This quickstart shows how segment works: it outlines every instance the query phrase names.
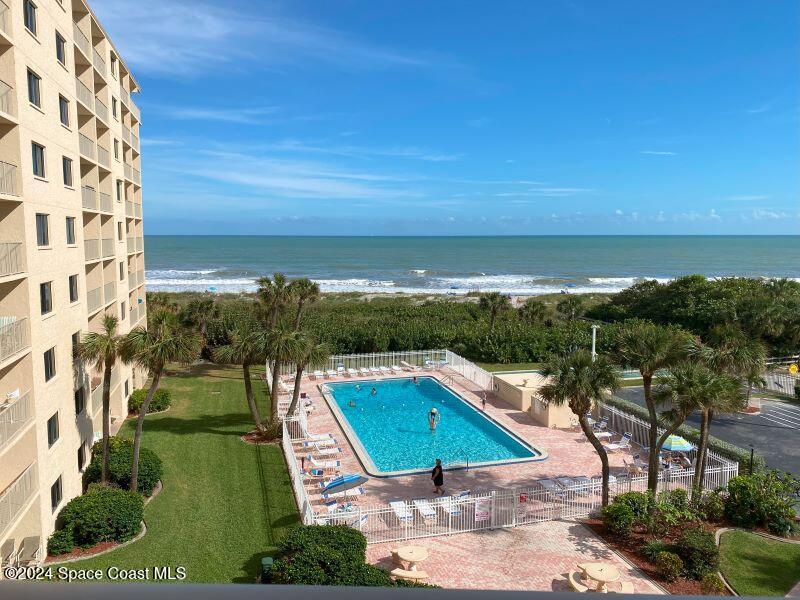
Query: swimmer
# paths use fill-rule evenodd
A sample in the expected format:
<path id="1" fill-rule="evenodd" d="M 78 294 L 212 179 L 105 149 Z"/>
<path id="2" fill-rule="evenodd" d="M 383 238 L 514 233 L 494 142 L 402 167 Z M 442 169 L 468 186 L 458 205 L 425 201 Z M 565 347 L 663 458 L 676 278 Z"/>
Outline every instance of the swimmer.
<path id="1" fill-rule="evenodd" d="M 360 391 L 361 387 L 360 389 L 360 384 L 356 384 L 355 387 L 356 391 Z"/>
<path id="2" fill-rule="evenodd" d="M 355 408 L 356 407 L 356 403 L 354 399 L 350 399 L 347 406 Z"/>
<path id="3" fill-rule="evenodd" d="M 414 376 L 412 380 L 413 382 L 413 384 L 418 385 L 418 380 L 416 376 Z"/>
<path id="4" fill-rule="evenodd" d="M 437 409 L 435 407 L 430 410 L 428 415 L 429 427 L 431 431 L 435 431 L 440 421 L 440 416 Z"/>
<path id="5" fill-rule="evenodd" d="M 372 396 L 376 396 L 377 394 L 377 389 L 374 387 L 373 387 L 370 393 Z"/>

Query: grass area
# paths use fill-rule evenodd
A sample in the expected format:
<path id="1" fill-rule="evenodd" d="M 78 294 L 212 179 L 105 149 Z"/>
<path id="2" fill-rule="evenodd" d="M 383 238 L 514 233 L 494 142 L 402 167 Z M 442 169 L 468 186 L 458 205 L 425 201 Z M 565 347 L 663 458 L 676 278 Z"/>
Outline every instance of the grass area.
<path id="1" fill-rule="evenodd" d="M 722 533 L 720 547 L 720 570 L 739 595 L 765 596 L 785 596 L 800 578 L 800 545 L 766 539 L 755 534 L 739 531 Z"/>
<path id="2" fill-rule="evenodd" d="M 477 362 L 476 364 L 480 367 L 490 372 L 507 371 L 535 370 L 539 368 L 542 363 L 535 362 L 519 363 L 487 363 Z"/>
<path id="3" fill-rule="evenodd" d="M 173 401 L 169 412 L 146 417 L 143 444 L 158 453 L 164 463 L 164 489 L 145 508 L 148 532 L 141 540 L 107 555 L 72 564 L 72 568 L 106 568 L 113 566 L 128 569 L 159 566 L 186 567 L 188 582 L 254 582 L 259 571 L 261 557 L 270 554 L 288 527 L 300 521 L 280 448 L 272 445 L 254 446 L 243 443 L 239 437 L 253 428 L 246 402 L 240 369 L 204 365 L 172 372 L 162 380 L 162 386 L 172 392 Z M 268 404 L 263 385 L 254 382 L 262 414 L 266 414 Z M 132 436 L 136 423 L 128 419 L 119 435 Z"/>

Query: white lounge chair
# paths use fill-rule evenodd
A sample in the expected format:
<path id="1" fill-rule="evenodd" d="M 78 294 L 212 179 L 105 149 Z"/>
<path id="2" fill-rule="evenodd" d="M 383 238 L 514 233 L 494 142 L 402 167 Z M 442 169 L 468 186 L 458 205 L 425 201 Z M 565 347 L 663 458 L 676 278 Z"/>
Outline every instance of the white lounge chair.
<path id="1" fill-rule="evenodd" d="M 631 440 L 633 434 L 626 432 L 618 442 L 611 443 L 603 445 L 607 451 L 614 452 L 630 448 Z"/>
<path id="2" fill-rule="evenodd" d="M 339 376 L 344 376 L 346 372 L 345 367 L 342 365 L 338 365 L 336 371 Z"/>
<path id="3" fill-rule="evenodd" d="M 335 438 L 329 433 L 311 433 L 306 430 L 302 432 L 304 439 L 300 440 L 294 440 L 295 442 L 314 441 L 321 441 L 330 440 L 335 441 Z"/>
<path id="4" fill-rule="evenodd" d="M 16 558 L 16 562 L 17 566 L 30 566 L 35 564 L 39 561 L 41 550 L 41 539 L 37 536 L 31 536 L 23 539 L 22 545 Z"/>
<path id="5" fill-rule="evenodd" d="M 338 468 L 342 463 L 338 460 L 317 460 L 309 453 L 306 458 L 306 459 L 313 467 L 323 469 L 329 469 Z"/>
<path id="6" fill-rule="evenodd" d="M 404 522 L 410 521 L 414 518 L 408 506 L 405 502 L 399 500 L 395 500 L 389 502 L 390 507 L 392 508 L 396 515 L 399 521 Z"/>
<path id="7" fill-rule="evenodd" d="M 436 511 L 429 501 L 428 499 L 422 498 L 412 500 L 414 505 L 422 516 L 425 521 L 433 519 L 435 520 L 437 516 Z"/>
<path id="8" fill-rule="evenodd" d="M 324 378 L 324 373 L 320 370 L 314 370 L 312 376 L 313 374 L 313 379 L 320 379 Z"/>
<path id="9" fill-rule="evenodd" d="M 330 456 L 340 454 L 342 450 L 338 447 L 327 447 L 315 445 L 312 445 L 312 452 L 313 452 L 321 456 Z"/>
<path id="10" fill-rule="evenodd" d="M 569 477 L 562 476 L 555 479 L 556 483 L 566 490 L 573 490 L 576 485 L 575 481 Z"/>
<path id="11" fill-rule="evenodd" d="M 542 487 L 552 495 L 558 498 L 563 498 L 565 494 L 561 488 L 554 480 L 548 479 L 542 479 L 537 481 Z"/>
<path id="12" fill-rule="evenodd" d="M 307 470 L 302 471 L 301 474 L 313 478 L 320 478 L 324 476 L 324 472 L 323 469 L 312 468 Z"/>
<path id="13" fill-rule="evenodd" d="M 403 370 L 397 365 L 392 365 L 391 367 L 391 371 L 397 374 L 399 374 L 403 372 Z"/>
<path id="14" fill-rule="evenodd" d="M 405 361 L 400 361 L 400 365 L 404 368 L 410 371 L 418 371 L 423 369 L 421 367 L 417 365 L 413 365 Z"/>
<path id="15" fill-rule="evenodd" d="M 356 369 L 352 368 L 348 368 L 347 371 L 347 376 L 352 377 L 358 375 L 358 371 Z"/>
<path id="16" fill-rule="evenodd" d="M 461 507 L 457 500 L 451 496 L 444 496 L 434 501 L 435 505 L 442 509 L 445 514 L 455 517 L 460 516 L 462 512 Z"/>
<path id="17" fill-rule="evenodd" d="M 370 374 L 369 368 L 365 367 L 362 367 L 358 369 L 360 375 L 363 376 L 369 376 Z"/>
<path id="18" fill-rule="evenodd" d="M 324 448 L 333 446 L 336 444 L 336 440 L 333 438 L 324 438 L 319 440 L 303 441 L 302 443 L 303 447 Z"/>
<path id="19" fill-rule="evenodd" d="M 334 378 L 338 375 L 336 371 L 332 369 L 328 369 L 327 371 L 326 369 L 326 376 L 329 378 Z"/>
<path id="20" fill-rule="evenodd" d="M 5 541 L 0 549 L 0 566 L 5 567 L 11 565 L 13 561 L 16 554 L 15 543 L 15 539 L 10 538 Z"/>
<path id="21" fill-rule="evenodd" d="M 326 500 L 332 498 L 353 497 L 363 495 L 366 493 L 362 485 L 357 488 L 333 493 L 322 494 L 322 498 Z"/>
<path id="22" fill-rule="evenodd" d="M 381 373 L 380 369 L 376 366 L 372 366 L 368 368 L 371 374 L 375 374 L 377 375 Z"/>
<path id="23" fill-rule="evenodd" d="M 382 365 L 382 366 L 379 367 L 381 374 L 388 374 L 392 371 L 387 367 Z"/>

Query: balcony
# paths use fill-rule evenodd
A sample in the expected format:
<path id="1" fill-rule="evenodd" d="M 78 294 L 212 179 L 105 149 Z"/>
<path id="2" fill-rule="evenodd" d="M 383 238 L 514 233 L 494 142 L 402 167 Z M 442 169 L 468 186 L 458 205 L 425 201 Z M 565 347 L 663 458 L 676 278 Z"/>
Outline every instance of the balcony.
<path id="1" fill-rule="evenodd" d="M 145 270 L 141 269 L 137 272 L 137 280 L 139 285 L 141 285 L 145 283 L 145 278 L 144 271 Z"/>
<path id="2" fill-rule="evenodd" d="M 92 261 L 100 259 L 100 240 L 97 238 L 84 239 L 85 262 Z"/>
<path id="3" fill-rule="evenodd" d="M 13 102 L 14 92 L 12 87 L 5 82 L 0 80 L 0 112 L 16 118 L 16 113 Z"/>
<path id="4" fill-rule="evenodd" d="M 79 150 L 81 154 L 95 161 L 95 145 L 94 141 L 87 136 L 79 132 Z"/>
<path id="5" fill-rule="evenodd" d="M 99 164 L 107 169 L 110 169 L 110 165 L 109 150 L 98 144 L 97 149 L 97 159 Z"/>
<path id="6" fill-rule="evenodd" d="M 121 137 L 124 142 L 129 144 L 130 146 L 130 140 L 131 132 L 129 128 L 123 124 L 122 128 L 122 132 Z"/>
<path id="7" fill-rule="evenodd" d="M 136 185 L 141 186 L 141 174 L 139 170 L 135 168 L 132 168 L 132 180 Z"/>
<path id="8" fill-rule="evenodd" d="M 128 92 L 122 87 L 121 83 L 120 86 L 119 91 L 121 100 L 126 106 L 130 104 L 130 97 Z"/>
<path id="9" fill-rule="evenodd" d="M 140 152 L 140 144 L 138 136 L 132 133 L 131 134 L 131 145 L 135 151 Z"/>
<path id="10" fill-rule="evenodd" d="M 132 181 L 132 166 L 126 163 L 123 163 L 124 170 L 124 174 L 125 178 Z"/>
<path id="11" fill-rule="evenodd" d="M 87 59 L 90 59 L 91 53 L 91 46 L 88 39 L 83 32 L 82 32 L 77 24 L 73 22 L 73 35 L 75 43 Z"/>
<path id="12" fill-rule="evenodd" d="M 98 117 L 104 121 L 105 123 L 109 123 L 109 116 L 108 107 L 99 98 L 95 98 L 95 111 Z"/>
<path id="13" fill-rule="evenodd" d="M 102 238 L 102 254 L 103 258 L 113 257 L 115 253 L 114 250 L 114 242 L 113 238 Z"/>
<path id="14" fill-rule="evenodd" d="M 0 31 L 4 32 L 5 34 L 10 35 L 10 26 L 11 14 L 8 5 L 4 2 L 0 0 Z"/>
<path id="15" fill-rule="evenodd" d="M 130 201 L 126 200 L 125 203 L 125 213 L 126 217 L 133 218 L 134 216 L 134 212 L 133 203 Z"/>
<path id="16" fill-rule="evenodd" d="M 138 220 L 142 218 L 142 205 L 137 203 L 134 203 L 134 212 L 135 216 Z"/>
<path id="17" fill-rule="evenodd" d="M 143 250 L 143 237 L 140 236 L 136 238 L 136 251 L 138 252 L 142 252 Z"/>
<path id="18" fill-rule="evenodd" d="M 37 491 L 38 485 L 35 465 L 31 463 L 19 477 L 0 494 L 0 537 L 4 534 L 8 528 L 16 519 Z"/>
<path id="19" fill-rule="evenodd" d="M 134 253 L 135 251 L 135 238 L 131 236 L 127 237 L 127 252 L 130 253 Z"/>
<path id="20" fill-rule="evenodd" d="M 89 111 L 94 111 L 94 94 L 80 79 L 76 78 L 76 93 L 77 99 L 89 109 Z"/>
<path id="21" fill-rule="evenodd" d="M 93 63 L 95 67 L 100 73 L 104 78 L 106 77 L 107 69 L 105 60 L 101 56 L 99 52 L 95 49 L 93 49 Z"/>
<path id="22" fill-rule="evenodd" d="M 103 387 L 100 383 L 97 387 L 92 390 L 91 395 L 91 413 L 94 414 L 102 407 L 103 401 Z"/>
<path id="23" fill-rule="evenodd" d="M 24 255 L 22 243 L 18 242 L 11 242 L 7 243 L 0 243 L 0 277 L 5 277 L 25 272 L 24 261 Z"/>
<path id="24" fill-rule="evenodd" d="M 129 103 L 129 107 L 131 111 L 131 112 L 135 117 L 138 122 L 141 122 L 141 114 L 139 109 L 133 101 L 131 100 Z"/>
<path id="25" fill-rule="evenodd" d="M 0 194 L 12 196 L 19 196 L 17 183 L 18 175 L 17 176 L 18 166 L 0 160 Z"/>
<path id="26" fill-rule="evenodd" d="M 104 285 L 104 303 L 108 304 L 116 299 L 116 282 L 110 282 Z"/>
<path id="27" fill-rule="evenodd" d="M 132 328 L 137 322 L 139 318 L 139 312 L 137 306 L 131 306 L 129 313 L 129 326 Z"/>
<path id="28" fill-rule="evenodd" d="M 92 289 L 87 292 L 87 310 L 90 314 L 94 312 L 102 306 L 102 289 L 99 287 Z"/>
<path id="29" fill-rule="evenodd" d="M 101 211 L 110 213 L 113 212 L 113 205 L 111 195 L 106 193 L 101 192 L 99 195 L 100 197 L 100 207 Z"/>
<path id="30" fill-rule="evenodd" d="M 129 272 L 128 275 L 128 286 L 129 290 L 132 290 L 136 288 L 138 284 L 137 280 L 137 276 L 136 272 Z"/>
<path id="31" fill-rule="evenodd" d="M 5 404 L 1 404 L 5 399 L 0 399 L 0 453 L 7 446 L 16 435 L 19 432 L 33 419 L 33 406 L 30 392 L 26 392 L 24 395 L 8 402 Z"/>
<path id="32" fill-rule="evenodd" d="M 81 190 L 82 200 L 82 205 L 83 209 L 88 210 L 97 211 L 98 207 L 97 196 L 94 188 L 90 186 L 82 186 Z"/>
<path id="33" fill-rule="evenodd" d="M 28 323 L 28 319 L 25 317 L 19 319 L 12 316 L 0 316 L 0 363 L 20 352 L 30 347 Z"/>

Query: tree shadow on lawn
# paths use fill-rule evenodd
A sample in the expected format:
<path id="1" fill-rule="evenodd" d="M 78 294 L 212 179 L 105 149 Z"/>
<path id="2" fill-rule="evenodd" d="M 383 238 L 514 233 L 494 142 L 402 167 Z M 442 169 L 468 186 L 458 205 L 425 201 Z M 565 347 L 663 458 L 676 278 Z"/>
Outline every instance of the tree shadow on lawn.
<path id="1" fill-rule="evenodd" d="M 208 414 L 190 418 L 182 417 L 172 417 L 165 415 L 157 419 L 147 420 L 145 426 L 146 432 L 154 432 L 158 431 L 181 435 L 190 435 L 200 433 L 208 433 L 227 436 L 235 436 L 239 437 L 252 430 L 254 427 L 249 416 L 241 413 L 232 413 L 226 415 Z"/>
<path id="2" fill-rule="evenodd" d="M 614 554 L 598 536 L 587 527 L 582 524 L 576 524 L 568 528 L 569 535 L 567 539 L 573 544 L 578 552 L 593 560 L 608 559 L 612 558 Z"/>
<path id="3" fill-rule="evenodd" d="M 197 363 L 187 366 L 170 365 L 166 371 L 165 376 L 178 379 L 185 379 L 208 378 L 213 379 L 236 380 L 243 381 L 242 370 L 240 366 L 221 365 L 214 363 Z M 262 366 L 255 365 L 251 367 L 251 374 L 254 381 L 261 381 L 260 376 L 264 370 Z"/>

